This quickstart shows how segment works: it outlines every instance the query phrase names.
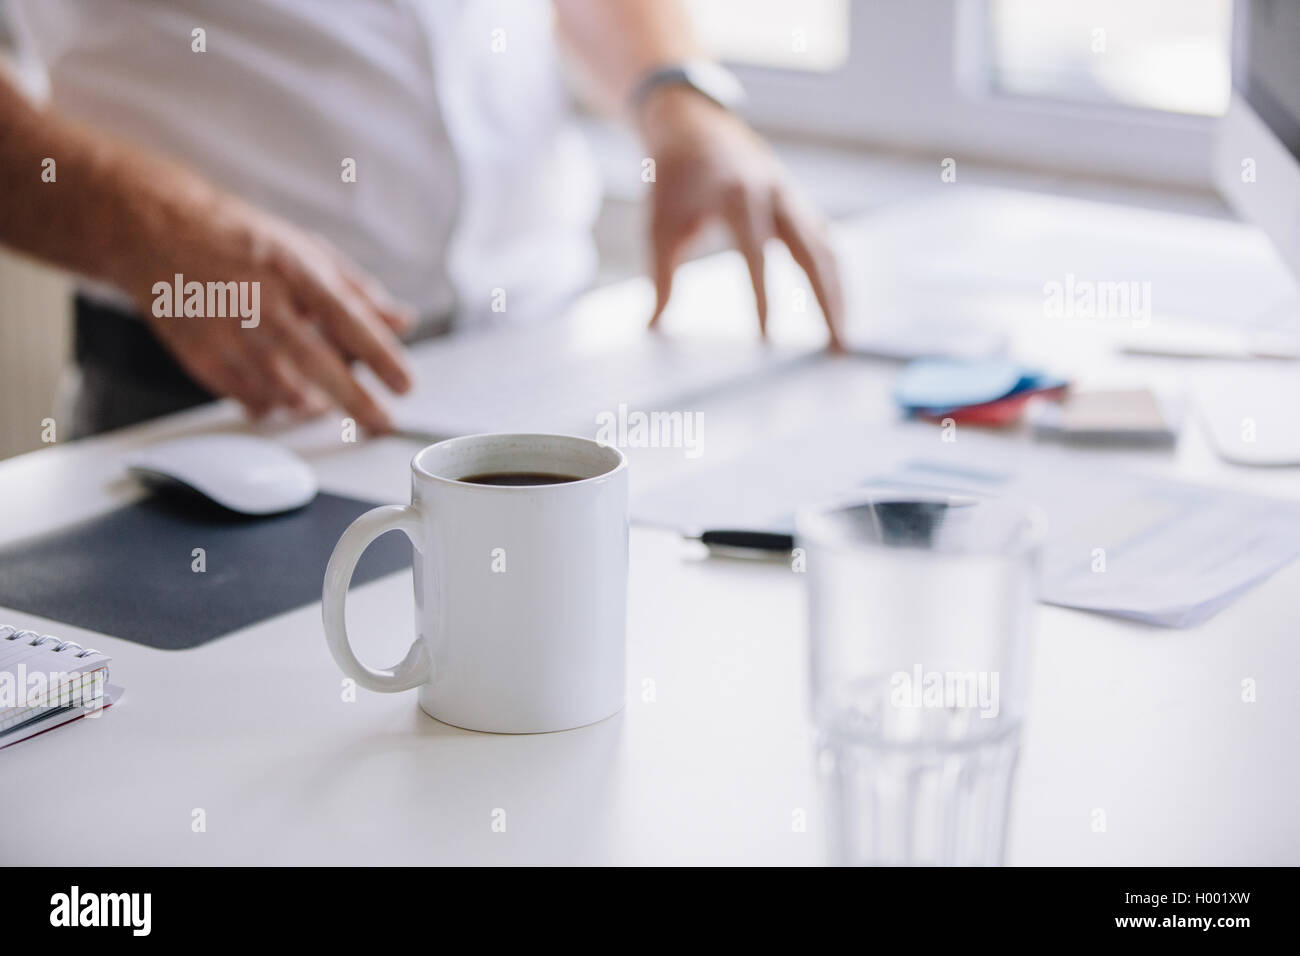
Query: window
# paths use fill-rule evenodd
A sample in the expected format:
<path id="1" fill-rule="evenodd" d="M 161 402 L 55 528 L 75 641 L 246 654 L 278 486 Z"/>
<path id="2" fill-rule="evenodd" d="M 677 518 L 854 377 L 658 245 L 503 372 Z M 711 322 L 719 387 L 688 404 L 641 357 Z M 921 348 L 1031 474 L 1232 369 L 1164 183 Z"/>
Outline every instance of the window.
<path id="1" fill-rule="evenodd" d="M 993 88 L 1003 93 L 1206 115 L 1222 115 L 1230 98 L 1231 5 L 1225 0 L 1183 0 L 1173 3 L 1144 0 L 1091 0 L 1087 3 L 1034 0 L 993 0 L 990 10 Z"/>
<path id="2" fill-rule="evenodd" d="M 828 71 L 842 66 L 848 57 L 850 0 L 688 0 L 687 7 L 697 34 L 711 55 L 730 63 L 795 70 Z"/>
<path id="3" fill-rule="evenodd" d="M 737 0 L 691 0 L 704 39 L 733 65 L 750 93 L 746 111 L 756 124 L 774 133 L 903 148 L 940 157 L 965 157 L 1209 188 L 1214 119 L 1228 99 L 1231 0 Z M 800 28 L 806 50 L 795 54 Z M 838 46 L 830 34 L 843 30 Z"/>

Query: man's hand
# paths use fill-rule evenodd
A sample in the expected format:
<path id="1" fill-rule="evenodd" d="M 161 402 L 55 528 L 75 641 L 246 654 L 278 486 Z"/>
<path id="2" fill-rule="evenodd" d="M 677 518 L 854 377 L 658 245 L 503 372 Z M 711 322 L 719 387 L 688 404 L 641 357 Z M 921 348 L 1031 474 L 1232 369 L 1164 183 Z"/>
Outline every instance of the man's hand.
<path id="1" fill-rule="evenodd" d="M 22 187 L 0 189 L 0 241 L 48 262 L 119 287 L 131 295 L 153 330 L 189 373 L 214 394 L 237 398 L 255 415 L 282 405 L 304 411 L 323 411 L 331 398 L 367 429 L 379 431 L 392 427 L 387 414 L 351 373 L 349 361 L 366 363 L 392 390 L 405 391 L 411 382 L 395 332 L 408 328 L 414 318 L 324 241 L 221 191 L 189 169 L 34 107 L 0 72 L 0 178 Z M 173 317 L 154 315 L 154 284 L 173 283 L 176 273 L 186 282 L 259 282 L 260 314 L 256 326 L 243 328 L 240 317 L 183 316 L 180 303 L 173 303 Z M 36 182 L 45 157 L 58 157 L 58 185 Z"/>
<path id="2" fill-rule="evenodd" d="M 306 415 L 325 411 L 331 399 L 371 431 L 391 430 L 389 415 L 349 370 L 349 360 L 361 360 L 397 393 L 409 390 L 411 380 L 395 333 L 409 328 L 414 316 L 391 300 L 377 283 L 357 270 L 327 242 L 228 196 L 217 196 L 212 209 L 197 217 L 189 210 L 174 210 L 165 242 L 129 266 L 129 290 L 153 331 L 192 377 L 213 393 L 238 399 L 254 417 L 281 406 Z M 244 327 L 238 317 L 182 317 L 177 302 L 174 316 L 154 316 L 152 287 L 156 281 L 170 282 L 177 272 L 187 281 L 247 281 L 260 283 L 260 313 L 256 326 Z"/>
<path id="3" fill-rule="evenodd" d="M 764 246 L 769 239 L 780 238 L 809 279 L 830 331 L 831 349 L 840 349 L 843 302 L 836 262 L 827 240 L 824 221 L 805 204 L 766 145 L 742 120 L 686 87 L 664 87 L 653 92 L 641 106 L 638 118 L 643 138 L 656 165 L 656 180 L 651 191 L 650 240 L 657 301 L 651 327 L 657 324 L 671 293 L 673 274 L 688 242 L 711 220 L 721 219 L 729 228 L 747 264 L 754 291 L 760 329 L 765 336 L 768 307 L 764 278 Z"/>

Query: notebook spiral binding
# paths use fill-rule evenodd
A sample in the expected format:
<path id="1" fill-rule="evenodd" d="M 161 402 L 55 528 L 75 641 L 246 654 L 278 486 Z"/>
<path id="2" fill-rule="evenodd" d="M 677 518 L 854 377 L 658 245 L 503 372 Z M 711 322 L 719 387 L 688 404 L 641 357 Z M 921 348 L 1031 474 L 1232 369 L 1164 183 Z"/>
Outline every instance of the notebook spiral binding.
<path id="1" fill-rule="evenodd" d="M 63 640 L 51 635 L 42 635 L 34 631 L 16 628 L 9 625 L 0 625 L 0 640 L 14 642 L 26 639 L 28 646 L 43 647 L 49 642 L 54 642 L 56 646 L 50 650 L 54 653 L 59 653 L 69 648 L 76 648 L 77 652 L 71 656 L 78 658 L 83 658 L 99 653 L 96 649 L 85 648 L 77 642 Z"/>

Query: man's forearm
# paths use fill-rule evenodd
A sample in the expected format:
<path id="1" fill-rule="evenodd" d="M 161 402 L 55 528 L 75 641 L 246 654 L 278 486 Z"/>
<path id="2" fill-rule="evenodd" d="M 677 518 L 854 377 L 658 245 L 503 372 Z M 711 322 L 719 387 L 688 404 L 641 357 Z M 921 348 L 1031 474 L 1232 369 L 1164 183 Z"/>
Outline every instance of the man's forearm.
<path id="1" fill-rule="evenodd" d="M 174 164 L 62 119 L 32 105 L 0 71 L 0 174 L 6 186 L 0 193 L 0 243 L 57 266 L 137 292 L 132 286 L 148 268 L 149 248 L 157 248 L 198 210 L 217 211 L 221 195 L 200 177 Z"/>
<path id="2" fill-rule="evenodd" d="M 689 20 L 679 0 L 555 0 L 561 34 L 615 102 L 625 103 L 640 80 L 657 66 L 700 56 L 700 49 L 694 38 Z"/>

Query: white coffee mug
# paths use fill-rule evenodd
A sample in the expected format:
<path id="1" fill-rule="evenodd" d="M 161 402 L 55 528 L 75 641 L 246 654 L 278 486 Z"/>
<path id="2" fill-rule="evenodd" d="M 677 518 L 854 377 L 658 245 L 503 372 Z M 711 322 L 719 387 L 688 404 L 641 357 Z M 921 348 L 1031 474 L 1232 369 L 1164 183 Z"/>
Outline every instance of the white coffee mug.
<path id="1" fill-rule="evenodd" d="M 412 504 L 377 507 L 358 518 L 345 531 L 328 562 L 323 589 L 323 623 L 328 647 L 345 674 L 367 689 L 388 692 L 419 688 L 419 704 L 427 715 L 461 728 L 502 733 L 550 732 L 587 725 L 618 712 L 624 706 L 628 525 L 627 461 L 620 450 L 588 439 L 563 435 L 493 434 L 456 438 L 423 448 L 412 460 Z M 413 543 L 416 638 L 404 660 L 389 670 L 374 670 L 361 663 L 352 651 L 345 627 L 345 597 L 357 560 L 374 539 L 388 530 L 402 530 Z M 509 486 L 469 483 L 461 478 L 501 472 L 568 475 L 578 479 L 562 483 Z"/>

